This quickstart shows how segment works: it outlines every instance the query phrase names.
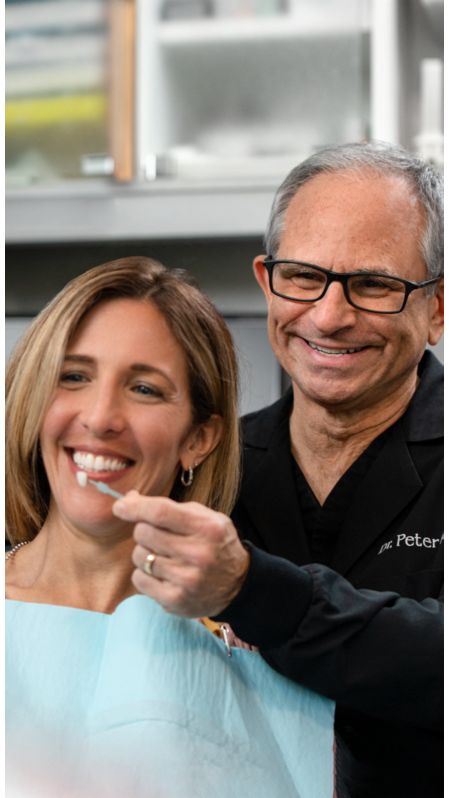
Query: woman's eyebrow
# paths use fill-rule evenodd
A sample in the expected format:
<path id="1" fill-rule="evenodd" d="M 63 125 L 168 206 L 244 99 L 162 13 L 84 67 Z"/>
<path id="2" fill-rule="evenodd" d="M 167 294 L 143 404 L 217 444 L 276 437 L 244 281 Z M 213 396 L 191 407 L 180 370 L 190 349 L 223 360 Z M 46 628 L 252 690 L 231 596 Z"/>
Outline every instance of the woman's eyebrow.
<path id="1" fill-rule="evenodd" d="M 176 387 L 169 376 L 163 369 L 143 363 L 135 363 L 130 365 L 130 369 L 132 372 L 145 373 L 154 373 L 158 374 L 168 381 L 172 385 L 174 389 Z"/>
<path id="2" fill-rule="evenodd" d="M 83 362 L 91 364 L 95 361 L 91 356 L 79 354 L 66 354 L 64 357 L 64 362 Z"/>
<path id="3" fill-rule="evenodd" d="M 158 374 L 168 381 L 173 388 L 176 387 L 170 377 L 164 370 L 149 364 L 137 362 L 130 365 L 129 368 L 131 372 L 141 373 L 145 373 L 149 374 L 154 373 Z M 95 364 L 96 360 L 92 356 L 80 354 L 67 354 L 64 358 L 64 363 L 78 363 Z"/>
<path id="4" fill-rule="evenodd" d="M 164 370 L 152 365 L 144 363 L 134 363 L 130 365 L 130 371 L 151 372 L 155 372 L 159 373 L 164 376 L 167 376 Z"/>

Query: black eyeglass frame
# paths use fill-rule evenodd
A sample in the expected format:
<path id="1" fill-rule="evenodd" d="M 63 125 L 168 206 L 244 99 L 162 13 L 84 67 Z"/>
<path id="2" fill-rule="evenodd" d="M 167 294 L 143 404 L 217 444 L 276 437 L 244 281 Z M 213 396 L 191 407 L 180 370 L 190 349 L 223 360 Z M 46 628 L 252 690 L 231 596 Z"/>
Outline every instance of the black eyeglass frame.
<path id="1" fill-rule="evenodd" d="M 415 282 L 389 274 L 366 271 L 358 271 L 342 273 L 329 270 L 311 263 L 300 261 L 285 259 L 274 259 L 268 257 L 264 259 L 264 265 L 268 272 L 270 289 L 273 294 L 289 301 L 301 303 L 312 303 L 321 300 L 327 291 L 329 286 L 332 282 L 337 282 L 342 285 L 345 297 L 348 303 L 353 307 L 364 312 L 393 315 L 401 313 L 404 309 L 410 294 L 415 290 L 426 287 L 435 283 L 442 279 L 442 276 L 419 282 Z M 401 283 L 405 286 L 403 301 L 400 309 L 391 311 L 373 310 L 362 307 L 353 302 L 349 294 L 348 283 L 348 279 L 355 276 L 370 276 L 382 278 L 391 278 Z M 279 263 L 284 263 L 291 264 L 313 268 L 326 276 L 326 282 L 322 292 L 319 296 L 312 299 L 303 299 L 287 296 L 273 289 L 273 273 L 274 267 Z"/>

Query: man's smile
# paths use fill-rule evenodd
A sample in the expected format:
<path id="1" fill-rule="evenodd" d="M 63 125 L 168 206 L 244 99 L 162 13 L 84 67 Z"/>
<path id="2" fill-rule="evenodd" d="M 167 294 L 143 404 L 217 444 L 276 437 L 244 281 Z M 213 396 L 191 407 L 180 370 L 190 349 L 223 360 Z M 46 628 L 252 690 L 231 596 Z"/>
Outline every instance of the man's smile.
<path id="1" fill-rule="evenodd" d="M 336 356 L 351 354 L 362 351 L 368 348 L 367 346 L 356 347 L 348 348 L 333 348 L 320 346 L 306 339 L 302 339 L 307 343 L 309 347 L 321 354 Z"/>

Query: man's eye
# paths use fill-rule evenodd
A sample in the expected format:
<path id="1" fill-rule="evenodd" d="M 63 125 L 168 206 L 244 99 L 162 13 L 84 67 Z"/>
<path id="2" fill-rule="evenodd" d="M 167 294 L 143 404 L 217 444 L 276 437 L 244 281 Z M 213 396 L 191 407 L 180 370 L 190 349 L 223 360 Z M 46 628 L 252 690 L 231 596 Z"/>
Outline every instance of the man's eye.
<path id="1" fill-rule="evenodd" d="M 323 276 L 315 272 L 309 271 L 298 271 L 292 276 L 299 279 L 305 282 L 309 281 L 322 282 L 324 281 Z"/>
<path id="2" fill-rule="evenodd" d="M 381 278 L 369 277 L 365 277 L 363 278 L 359 278 L 358 283 L 357 281 L 358 286 L 368 288 L 376 288 L 389 287 L 387 282 Z"/>
<path id="3" fill-rule="evenodd" d="M 401 283 L 387 277 L 383 278 L 382 276 L 366 275 L 354 279 L 351 286 L 353 290 L 360 292 L 378 294 L 384 294 L 397 291 L 403 291 L 403 287 Z"/>
<path id="4" fill-rule="evenodd" d="M 293 266 L 289 267 L 284 267 L 281 269 L 279 269 L 279 274 L 285 279 L 293 279 L 293 278 L 306 276 L 307 277 L 313 277 L 315 273 Z"/>
<path id="5" fill-rule="evenodd" d="M 322 275 L 312 270 L 293 268 L 289 268 L 287 269 L 283 269 L 280 273 L 281 279 L 292 281 L 296 283 L 301 282 L 303 285 L 312 282 L 316 283 L 325 281 Z"/>

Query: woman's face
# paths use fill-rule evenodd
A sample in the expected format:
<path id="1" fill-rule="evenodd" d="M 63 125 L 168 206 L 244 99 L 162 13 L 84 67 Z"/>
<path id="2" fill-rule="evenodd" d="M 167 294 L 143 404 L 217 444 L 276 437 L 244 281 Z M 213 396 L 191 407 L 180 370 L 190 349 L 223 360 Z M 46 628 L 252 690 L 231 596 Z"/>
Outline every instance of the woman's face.
<path id="1" fill-rule="evenodd" d="M 180 466 L 187 468 L 195 462 L 195 447 L 199 432 L 192 429 L 192 413 L 185 356 L 157 307 L 147 302 L 126 298 L 103 301 L 87 314 L 69 344 L 57 389 L 43 423 L 40 438 L 42 455 L 51 490 L 51 509 L 78 528 L 91 528 L 99 532 L 120 522 L 112 516 L 111 508 L 113 500 L 89 485 L 83 488 L 78 485 L 76 471 L 86 471 L 89 478 L 101 480 L 123 494 L 133 488 L 147 495 L 169 495 Z"/>

